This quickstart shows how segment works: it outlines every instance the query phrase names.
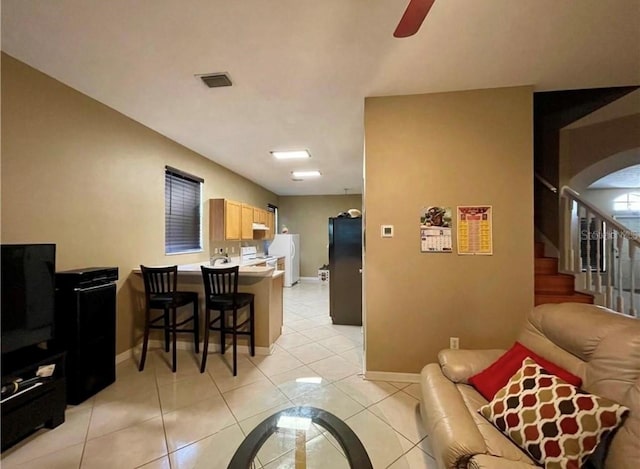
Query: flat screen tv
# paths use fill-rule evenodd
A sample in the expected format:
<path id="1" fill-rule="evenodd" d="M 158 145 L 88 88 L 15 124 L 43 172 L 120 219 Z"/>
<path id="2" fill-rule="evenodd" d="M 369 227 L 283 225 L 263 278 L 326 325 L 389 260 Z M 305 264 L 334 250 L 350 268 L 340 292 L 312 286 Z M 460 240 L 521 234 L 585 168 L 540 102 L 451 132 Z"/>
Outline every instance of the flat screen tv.
<path id="1" fill-rule="evenodd" d="M 1 249 L 1 313 L 2 340 L 1 349 L 3 354 L 52 339 L 54 332 L 55 297 L 55 244 L 2 244 Z"/>

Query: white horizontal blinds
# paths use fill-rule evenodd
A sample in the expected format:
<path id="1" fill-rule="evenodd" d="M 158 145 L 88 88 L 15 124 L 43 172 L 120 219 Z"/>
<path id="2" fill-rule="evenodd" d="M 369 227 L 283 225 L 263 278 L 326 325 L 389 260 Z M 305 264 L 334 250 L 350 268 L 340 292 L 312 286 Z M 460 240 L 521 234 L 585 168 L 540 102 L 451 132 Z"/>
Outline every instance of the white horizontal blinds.
<path id="1" fill-rule="evenodd" d="M 168 254 L 202 249 L 201 234 L 201 185 L 203 179 L 188 174 L 176 169 L 166 166 L 165 171 L 165 252 Z"/>

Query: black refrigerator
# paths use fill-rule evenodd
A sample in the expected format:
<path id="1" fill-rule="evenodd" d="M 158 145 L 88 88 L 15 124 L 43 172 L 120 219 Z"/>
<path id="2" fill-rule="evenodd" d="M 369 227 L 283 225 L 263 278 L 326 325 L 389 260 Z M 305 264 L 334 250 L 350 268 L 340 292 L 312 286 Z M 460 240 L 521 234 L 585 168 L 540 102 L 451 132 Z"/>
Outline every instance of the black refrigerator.
<path id="1" fill-rule="evenodd" d="M 115 381 L 116 337 L 116 282 L 118 278 L 118 267 L 90 267 L 56 273 L 56 314 L 55 335 L 58 346 L 66 351 L 67 393 L 67 404 L 78 404 L 89 398 Z"/>
<path id="2" fill-rule="evenodd" d="M 329 218 L 329 263 L 330 313 L 333 324 L 362 326 L 362 218 Z"/>

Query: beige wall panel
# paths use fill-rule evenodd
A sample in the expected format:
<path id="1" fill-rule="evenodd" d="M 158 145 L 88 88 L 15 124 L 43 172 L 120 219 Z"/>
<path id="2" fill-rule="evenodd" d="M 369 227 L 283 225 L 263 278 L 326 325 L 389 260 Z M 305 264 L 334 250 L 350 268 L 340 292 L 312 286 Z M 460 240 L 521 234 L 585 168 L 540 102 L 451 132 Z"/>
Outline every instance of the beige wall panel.
<path id="1" fill-rule="evenodd" d="M 323 265 L 328 263 L 328 217 L 334 217 L 339 213 L 352 208 L 362 210 L 362 195 L 328 195 L 324 196 L 280 196 L 279 221 L 278 233 L 284 224 L 289 229 L 289 233 L 300 233 L 301 251 L 301 265 L 300 276 L 305 277 L 317 277 L 317 270 Z"/>
<path id="2" fill-rule="evenodd" d="M 533 306 L 533 216 L 532 89 L 528 87 L 394 97 L 366 98 L 365 107 L 366 158 L 365 171 L 366 251 L 365 255 L 366 355 L 367 370 L 417 373 L 425 364 L 435 361 L 438 351 L 449 346 L 450 336 L 459 337 L 461 348 L 507 347 L 512 343 L 526 313 Z M 422 208 L 429 205 L 455 206 L 488 204 L 493 206 L 493 256 L 466 256 L 420 253 L 419 216 Z M 395 238 L 380 238 L 381 224 L 395 225 Z"/>
<path id="3" fill-rule="evenodd" d="M 560 187 L 566 184 L 573 184 L 572 179 L 586 171 L 589 175 L 580 186 L 574 189 L 581 190 L 601 177 L 638 162 L 637 152 L 640 147 L 640 113 L 582 127 L 560 130 Z M 589 170 L 600 163 L 605 163 L 597 166 L 597 172 L 590 174 Z M 624 153 L 630 150 L 636 150 L 630 153 L 630 158 L 625 158 Z"/>
<path id="4" fill-rule="evenodd" d="M 224 197 L 258 206 L 279 202 L 276 195 L 98 102 L 4 54 L 2 60 L 2 219 L 1 235 L 3 243 L 25 243 L 52 242 L 57 244 L 57 269 L 62 270 L 90 266 L 118 266 L 121 279 L 118 283 L 117 351 L 121 352 L 131 347 L 141 335 L 140 306 L 127 281 L 133 268 L 140 264 L 172 264 L 198 262 L 208 259 L 209 199 Z M 203 253 L 166 256 L 164 250 L 164 168 L 166 164 L 204 178 L 203 195 Z"/>

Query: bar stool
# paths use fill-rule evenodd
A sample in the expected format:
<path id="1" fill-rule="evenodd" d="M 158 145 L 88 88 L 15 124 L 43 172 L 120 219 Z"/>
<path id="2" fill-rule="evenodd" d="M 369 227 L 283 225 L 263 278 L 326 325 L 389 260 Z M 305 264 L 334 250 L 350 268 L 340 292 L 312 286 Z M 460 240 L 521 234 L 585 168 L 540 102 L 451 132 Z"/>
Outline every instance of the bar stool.
<path id="1" fill-rule="evenodd" d="M 209 268 L 201 265 L 203 278 L 206 304 L 205 309 L 206 316 L 201 373 L 205 370 L 206 364 L 210 330 L 220 331 L 220 339 L 221 353 L 224 354 L 226 349 L 225 334 L 229 332 L 232 336 L 233 358 L 233 375 L 237 376 L 237 335 L 250 335 L 250 350 L 251 356 L 255 356 L 255 344 L 254 293 L 238 293 L 238 266 L 227 268 Z M 248 318 L 238 325 L 238 311 L 246 306 L 250 307 Z M 232 312 L 231 325 L 228 325 L 227 312 Z M 219 311 L 218 315 L 212 319 L 210 311 Z M 214 325 L 219 321 L 219 326 Z"/>
<path id="2" fill-rule="evenodd" d="M 169 336 L 172 335 L 173 350 L 172 371 L 176 372 L 177 364 L 176 333 L 194 333 L 195 352 L 199 354 L 199 308 L 198 293 L 189 291 L 177 291 L 177 266 L 159 267 L 147 267 L 140 265 L 145 291 L 145 326 L 142 353 L 139 367 L 139 371 L 143 371 L 146 358 L 150 329 L 164 329 L 165 351 L 169 352 Z M 177 309 L 193 302 L 193 314 L 177 323 Z M 151 309 L 158 309 L 164 311 L 161 315 L 151 319 Z M 193 321 L 193 328 L 179 328 L 189 321 Z M 155 324 L 160 321 L 163 324 Z"/>

